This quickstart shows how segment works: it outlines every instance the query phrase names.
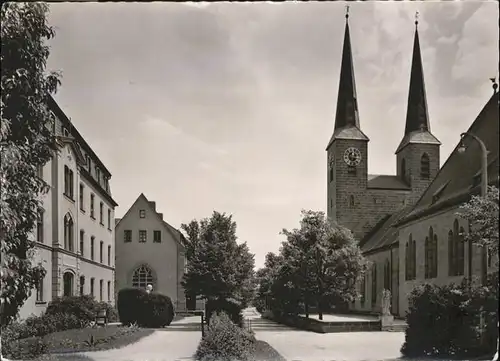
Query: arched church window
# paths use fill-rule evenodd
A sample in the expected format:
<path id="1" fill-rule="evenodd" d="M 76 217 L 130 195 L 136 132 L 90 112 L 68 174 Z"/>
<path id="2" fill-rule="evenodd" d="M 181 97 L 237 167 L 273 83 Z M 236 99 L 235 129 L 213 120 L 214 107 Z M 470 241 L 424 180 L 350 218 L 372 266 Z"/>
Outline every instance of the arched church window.
<path id="1" fill-rule="evenodd" d="M 67 213 L 64 218 L 64 248 L 70 251 L 73 251 L 74 231 L 74 223 L 70 214 L 68 213 Z"/>
<path id="2" fill-rule="evenodd" d="M 401 178 L 404 180 L 406 180 L 406 162 L 405 158 L 402 158 L 400 166 L 400 170 Z"/>
<path id="3" fill-rule="evenodd" d="M 424 179 L 429 179 L 430 177 L 430 164 L 429 155 L 428 157 L 427 153 L 424 153 L 421 158 L 421 177 Z"/>
<path id="4" fill-rule="evenodd" d="M 371 297 L 371 301 L 372 305 L 375 305 L 377 300 L 377 294 L 378 290 L 377 281 L 377 267 L 376 263 L 373 264 L 372 273 L 372 284 Z"/>
<path id="5" fill-rule="evenodd" d="M 425 278 L 428 279 L 437 277 L 437 269 L 438 265 L 437 254 L 437 245 L 438 241 L 437 236 L 434 232 L 432 227 L 430 227 L 428 236 L 425 240 Z"/>
<path id="6" fill-rule="evenodd" d="M 350 207 L 354 207 L 355 205 L 354 195 L 350 195 L 349 198 L 349 205 Z"/>
<path id="7" fill-rule="evenodd" d="M 132 281 L 132 286 L 134 287 L 146 289 L 147 285 L 150 284 L 153 286 L 153 289 L 156 289 L 154 282 L 153 272 L 152 271 L 149 267 L 145 265 L 142 265 L 136 269 L 133 274 Z"/>
<path id="8" fill-rule="evenodd" d="M 63 275 L 63 294 L 66 298 L 67 297 L 73 296 L 74 278 L 74 277 L 73 273 L 69 272 L 65 272 Z"/>
<path id="9" fill-rule="evenodd" d="M 465 231 L 463 227 L 460 227 L 460 229 L 456 237 L 456 275 L 460 276 L 464 275 L 465 257 L 465 246 L 464 241 L 465 243 L 464 237 Z"/>
<path id="10" fill-rule="evenodd" d="M 454 276 L 456 275 L 455 256 L 456 252 L 455 245 L 455 239 L 454 234 L 452 230 L 449 230 L 448 235 L 448 262 L 449 276 Z"/>

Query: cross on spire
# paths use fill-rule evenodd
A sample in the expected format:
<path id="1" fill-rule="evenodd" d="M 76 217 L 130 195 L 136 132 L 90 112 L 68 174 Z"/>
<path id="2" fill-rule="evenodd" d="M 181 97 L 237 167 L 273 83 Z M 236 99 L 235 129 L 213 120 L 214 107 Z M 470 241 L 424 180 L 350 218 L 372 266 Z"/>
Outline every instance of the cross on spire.
<path id="1" fill-rule="evenodd" d="M 416 11 L 415 16 L 415 25 L 418 26 L 419 18 L 419 13 L 420 12 Z"/>
<path id="2" fill-rule="evenodd" d="M 346 5 L 345 8 L 345 18 L 348 19 L 349 17 L 349 5 Z"/>

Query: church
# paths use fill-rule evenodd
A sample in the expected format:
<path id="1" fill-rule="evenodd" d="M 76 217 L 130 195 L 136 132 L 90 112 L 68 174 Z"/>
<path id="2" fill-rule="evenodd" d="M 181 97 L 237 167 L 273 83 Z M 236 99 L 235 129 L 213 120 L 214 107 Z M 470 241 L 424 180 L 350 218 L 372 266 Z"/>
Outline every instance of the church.
<path id="1" fill-rule="evenodd" d="M 474 138 L 467 136 L 463 139 L 466 151 L 458 152 L 458 145 L 440 169 L 440 141 L 432 133 L 427 104 L 423 67 L 417 21 L 415 29 L 405 128 L 398 147 L 395 151 L 396 175 L 376 175 L 368 173 L 368 136 L 363 132 L 358 111 L 354 70 L 348 19 L 346 14 L 346 20 L 334 130 L 326 148 L 327 156 L 327 216 L 352 231 L 370 265 L 369 270 L 359 285 L 360 298 L 350 305 L 351 311 L 366 313 L 380 313 L 382 305 L 382 293 L 384 289 L 391 291 L 391 313 L 397 317 L 404 317 L 408 307 L 408 295 L 417 284 L 425 282 L 440 284 L 459 282 L 464 278 L 493 271 L 495 263 L 491 256 L 474 245 L 461 242 L 463 233 L 469 231 L 469 224 L 457 215 L 460 205 L 469 200 L 471 195 L 479 194 L 481 173 L 481 148 Z M 498 116 L 498 92 L 493 94 L 468 130 L 463 131 L 474 135 L 483 141 L 488 151 L 488 184 L 498 186 L 498 153 L 499 139 Z"/>

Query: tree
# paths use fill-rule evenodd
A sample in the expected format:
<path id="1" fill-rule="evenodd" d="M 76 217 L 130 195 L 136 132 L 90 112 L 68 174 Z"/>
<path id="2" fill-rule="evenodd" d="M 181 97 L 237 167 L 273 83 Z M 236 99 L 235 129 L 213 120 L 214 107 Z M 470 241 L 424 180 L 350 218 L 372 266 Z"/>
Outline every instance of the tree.
<path id="1" fill-rule="evenodd" d="M 250 253 L 246 243 L 238 244 L 236 234 L 236 223 L 232 220 L 232 216 L 214 211 L 211 219 L 204 219 L 199 222 L 194 220 L 187 225 L 183 224 L 181 228 L 186 232 L 189 244 L 187 252 L 188 258 L 188 266 L 182 284 L 188 294 L 196 294 L 207 300 L 215 300 L 236 299 L 244 305 L 248 304 L 252 297 L 253 283 L 254 255 Z"/>
<path id="2" fill-rule="evenodd" d="M 33 265 L 32 258 L 34 245 L 32 239 L 41 205 L 40 195 L 47 190 L 47 184 L 37 176 L 37 169 L 49 161 L 52 155 L 52 126 L 54 119 L 48 108 L 47 101 L 49 94 L 55 92 L 59 84 L 59 73 L 46 73 L 46 62 L 49 55 L 49 48 L 45 41 L 54 37 L 54 31 L 47 23 L 48 5 L 41 3 L 17 3 L 11 2 L 3 4 L 1 11 L 1 40 L 2 44 L 1 59 L 1 101 L 0 152 L 1 156 L 0 169 L 0 230 L 2 261 L 1 272 L 2 289 L 0 297 L 3 309 L 1 320 L 1 325 L 7 325 L 15 318 L 21 306 L 30 295 L 33 288 L 46 272 L 40 265 Z"/>
<path id="3" fill-rule="evenodd" d="M 283 243 L 282 252 L 286 264 L 291 265 L 295 270 L 295 275 L 299 269 L 296 279 L 303 296 L 307 296 L 304 300 L 306 307 L 310 297 L 315 301 L 321 321 L 324 309 L 332 305 L 336 302 L 351 302 L 357 295 L 356 284 L 366 271 L 367 264 L 355 239 L 349 230 L 334 223 L 327 219 L 323 212 L 313 211 L 302 211 L 302 218 L 300 224 L 300 228 L 289 231 L 285 229 L 282 233 L 287 236 L 287 242 Z M 302 272 L 304 268 L 308 272 Z"/>
<path id="4" fill-rule="evenodd" d="M 460 207 L 461 212 L 458 214 L 463 218 L 469 221 L 472 227 L 472 232 L 464 235 L 465 241 L 469 241 L 480 246 L 485 247 L 494 254 L 498 255 L 499 233 L 498 221 L 499 217 L 499 190 L 497 187 L 489 186 L 485 197 L 473 196 L 471 200 Z"/>

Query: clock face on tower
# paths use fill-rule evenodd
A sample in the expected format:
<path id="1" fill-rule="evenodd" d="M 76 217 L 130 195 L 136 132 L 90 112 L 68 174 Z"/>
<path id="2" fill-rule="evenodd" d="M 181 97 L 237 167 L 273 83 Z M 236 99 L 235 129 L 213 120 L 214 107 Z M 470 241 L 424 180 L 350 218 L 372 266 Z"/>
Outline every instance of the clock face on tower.
<path id="1" fill-rule="evenodd" d="M 358 148 L 353 147 L 349 147 L 344 153 L 344 161 L 347 165 L 352 166 L 356 166 L 360 164 L 362 158 L 361 153 Z"/>

